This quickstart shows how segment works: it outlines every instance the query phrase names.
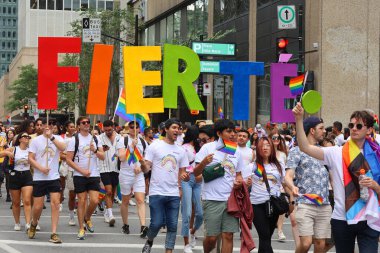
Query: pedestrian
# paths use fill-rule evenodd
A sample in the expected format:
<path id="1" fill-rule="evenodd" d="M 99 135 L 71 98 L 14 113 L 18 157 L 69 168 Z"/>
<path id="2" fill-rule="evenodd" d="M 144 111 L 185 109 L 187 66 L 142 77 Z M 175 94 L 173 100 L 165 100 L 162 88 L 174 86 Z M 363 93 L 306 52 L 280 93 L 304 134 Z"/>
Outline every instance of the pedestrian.
<path id="1" fill-rule="evenodd" d="M 130 230 L 128 222 L 128 213 L 129 203 L 132 194 L 132 190 L 134 191 L 134 195 L 137 203 L 137 209 L 140 222 L 140 238 L 146 238 L 148 231 L 146 224 L 145 196 L 145 183 L 144 174 L 142 171 L 140 161 L 130 159 L 135 153 L 135 148 L 139 149 L 137 153 L 141 155 L 140 160 L 142 160 L 145 153 L 145 150 L 148 145 L 143 139 L 136 134 L 141 130 L 138 122 L 132 121 L 128 124 L 129 134 L 119 140 L 116 147 L 120 161 L 120 174 L 119 172 L 120 189 L 122 197 L 122 202 L 120 208 L 122 219 L 123 220 L 122 233 L 129 234 Z"/>
<path id="2" fill-rule="evenodd" d="M 181 181 L 182 196 L 181 201 L 182 223 L 182 231 L 181 233 L 184 239 L 185 246 L 184 251 L 186 253 L 192 253 L 192 250 L 196 245 L 195 233 L 201 226 L 203 222 L 203 215 L 201 199 L 201 187 L 202 177 L 200 174 L 198 177 L 194 177 L 195 157 L 200 148 L 198 140 L 199 130 L 197 126 L 192 126 L 187 129 L 184 139 L 184 143 L 182 146 L 186 153 L 187 157 L 189 161 L 189 165 L 186 170 L 190 177 L 189 181 Z M 194 210 L 194 224 L 191 224 L 191 217 Z"/>
<path id="3" fill-rule="evenodd" d="M 337 121 L 336 120 L 333 124 L 332 133 L 336 136 L 335 139 L 335 145 L 341 146 L 345 143 L 344 134 L 342 133 L 342 129 L 343 127 L 341 122 Z"/>
<path id="4" fill-rule="evenodd" d="M 251 148 L 246 145 L 249 140 L 249 133 L 248 131 L 244 129 L 240 129 L 237 133 L 237 142 L 239 151 L 240 151 L 243 162 L 244 169 L 242 171 L 242 177 L 246 180 L 251 177 L 251 172 L 248 165 L 254 161 L 255 159 L 255 151 Z"/>
<path id="5" fill-rule="evenodd" d="M 243 180 L 241 173 L 243 166 L 240 150 L 237 150 L 234 155 L 225 153 L 217 149 L 218 145 L 222 140 L 231 141 L 233 140 L 235 126 L 232 122 L 226 119 L 220 119 L 214 123 L 214 134 L 216 141 L 204 144 L 201 149 L 197 154 L 195 160 L 197 164 L 194 170 L 194 175 L 198 176 L 202 174 L 206 166 L 222 167 L 224 173 L 219 177 L 207 182 L 203 181 L 202 188 L 203 210 L 206 235 L 203 244 L 204 253 L 209 253 L 215 248 L 218 236 L 221 234 L 223 251 L 232 253 L 233 247 L 233 234 L 239 231 L 239 220 L 227 213 L 227 202 L 233 187 L 240 188 L 242 184 Z"/>
<path id="6" fill-rule="evenodd" d="M 9 148 L 4 151 L 0 152 L 0 157 L 3 157 L 4 155 L 8 156 L 8 161 L 12 159 L 12 168 L 10 168 L 9 187 L 12 198 L 12 211 L 15 222 L 14 229 L 16 231 L 21 231 L 20 214 L 21 197 L 23 202 L 24 214 L 26 223 L 25 228 L 26 232 L 30 227 L 31 215 L 31 203 L 33 187 L 33 178 L 30 169 L 30 165 L 28 159 L 29 150 L 28 145 L 31 138 L 26 132 L 21 132 L 18 136 L 15 141 L 15 145 Z"/>
<path id="7" fill-rule="evenodd" d="M 104 132 L 98 138 L 102 144 L 103 149 L 105 154 L 105 160 L 98 160 L 98 167 L 100 168 L 100 172 L 101 180 L 104 186 L 106 192 L 105 197 L 106 208 L 104 212 L 104 218 L 105 222 L 109 224 L 110 227 L 113 227 L 116 221 L 112 209 L 113 205 L 113 201 L 119 182 L 119 172 L 117 166 L 117 145 L 121 139 L 121 135 L 117 134 L 114 128 L 114 123 L 110 120 L 106 120 L 102 123 Z"/>
<path id="8" fill-rule="evenodd" d="M 167 231 L 165 243 L 165 251 L 169 253 L 173 251 L 175 244 L 178 220 L 178 216 L 180 207 L 180 197 L 179 184 L 180 180 L 189 180 L 189 176 L 186 172 L 186 168 L 190 165 L 188 159 L 183 148 L 175 144 L 181 124 L 177 119 L 172 118 L 167 120 L 164 125 L 163 134 L 163 140 L 155 140 L 147 149 L 145 159 L 141 164 L 144 171 L 152 170 L 151 182 L 149 192 L 149 203 L 151 219 L 148 234 L 148 238 L 142 250 L 142 253 L 147 253 L 151 252 L 153 241 L 162 226 L 166 225 Z"/>
<path id="9" fill-rule="evenodd" d="M 44 205 L 44 198 L 48 193 L 50 197 L 51 213 L 51 227 L 52 233 L 50 237 L 50 242 L 56 243 L 60 243 L 62 242 L 57 233 L 57 229 L 59 216 L 60 193 L 61 189 L 59 175 L 59 153 L 65 150 L 65 144 L 61 137 L 57 135 L 53 135 L 52 131 L 54 120 L 52 119 L 47 122 L 45 118 L 43 121 L 43 134 L 32 139 L 29 148 L 29 157 L 28 155 L 29 162 L 34 170 L 33 177 L 33 203 L 32 218 L 28 232 L 29 239 L 33 239 L 35 236 L 37 227 Z"/>
<path id="10" fill-rule="evenodd" d="M 88 232 L 94 233 L 94 228 L 91 217 L 97 206 L 100 187 L 100 173 L 97 164 L 97 158 L 103 160 L 105 157 L 101 142 L 94 136 L 90 134 L 90 119 L 86 116 L 79 116 L 76 122 L 79 130 L 70 141 L 67 148 L 66 162 L 70 167 L 74 169 L 74 190 L 78 198 L 78 205 L 77 212 L 79 227 L 79 231 L 77 235 L 77 240 L 84 240 L 85 236 L 84 223 Z M 88 197 L 90 202 L 87 204 Z"/>
<path id="11" fill-rule="evenodd" d="M 297 139 L 300 150 L 313 157 L 324 162 L 331 169 L 333 182 L 334 200 L 335 204 L 331 220 L 331 226 L 334 239 L 336 252 L 339 253 L 354 252 L 356 240 L 359 248 L 359 252 L 372 253 L 378 252 L 378 240 L 380 232 L 379 220 L 380 214 L 378 200 L 380 192 L 380 158 L 378 153 L 375 153 L 380 147 L 369 137 L 373 131 L 374 119 L 367 111 L 356 111 L 351 114 L 349 126 L 351 138 L 341 147 L 337 146 L 329 147 L 322 147 L 315 146 L 309 143 L 304 131 L 302 120 L 304 114 L 304 110 L 299 102 L 293 109 L 293 113 L 296 119 L 297 135 Z M 368 199 L 360 194 L 361 187 L 367 187 L 369 194 Z M 359 182 L 359 172 L 362 168 L 366 173 L 366 177 Z"/>
<path id="12" fill-rule="evenodd" d="M 295 213 L 300 239 L 300 243 L 295 251 L 298 253 L 308 252 L 314 240 L 314 247 L 318 252 L 322 252 L 325 247 L 325 242 L 331 235 L 330 219 L 331 217 L 331 208 L 329 200 L 329 172 L 319 160 L 301 151 L 299 147 L 295 147 L 290 151 L 286 167 L 286 184 L 291 189 L 293 197 L 298 197 L 296 201 L 297 203 L 297 209 Z M 309 144 L 314 145 L 318 145 L 324 138 L 325 134 L 324 123 L 320 118 L 312 116 L 307 118 L 303 121 L 304 129 Z M 308 199 L 298 194 L 317 194 L 323 198 L 322 204 L 318 207 L 315 203 Z M 292 178 L 295 178 L 295 184 Z"/>

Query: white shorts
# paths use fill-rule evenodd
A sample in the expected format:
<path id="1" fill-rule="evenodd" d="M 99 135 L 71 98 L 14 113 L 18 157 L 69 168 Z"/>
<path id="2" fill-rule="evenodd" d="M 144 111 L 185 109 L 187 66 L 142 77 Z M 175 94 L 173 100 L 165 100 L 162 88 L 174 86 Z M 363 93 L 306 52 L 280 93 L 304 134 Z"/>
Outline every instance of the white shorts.
<path id="1" fill-rule="evenodd" d="M 74 172 L 70 170 L 68 170 L 68 173 L 66 177 L 66 188 L 70 191 L 74 191 L 74 187 L 73 174 Z"/>
<path id="2" fill-rule="evenodd" d="M 121 172 L 120 170 L 119 177 L 119 181 L 121 194 L 126 196 L 127 195 L 131 194 L 133 188 L 133 192 L 145 193 L 145 182 L 144 177 L 142 173 L 136 176 L 127 175 Z"/>
<path id="3" fill-rule="evenodd" d="M 59 173 L 60 177 L 67 177 L 68 173 L 69 170 L 67 165 L 63 163 L 62 162 L 59 168 Z"/>

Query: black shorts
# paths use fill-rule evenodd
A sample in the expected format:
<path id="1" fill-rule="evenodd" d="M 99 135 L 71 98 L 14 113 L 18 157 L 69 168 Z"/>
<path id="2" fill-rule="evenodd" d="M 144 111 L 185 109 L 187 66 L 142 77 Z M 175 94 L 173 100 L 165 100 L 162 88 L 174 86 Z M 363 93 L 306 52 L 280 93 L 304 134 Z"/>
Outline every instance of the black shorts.
<path id="1" fill-rule="evenodd" d="M 10 172 L 9 181 L 9 189 L 14 190 L 19 190 L 23 187 L 28 186 L 32 186 L 33 184 L 33 178 L 31 173 L 30 170 L 26 170 L 28 171 L 12 171 Z"/>
<path id="2" fill-rule="evenodd" d="M 51 193 L 61 192 L 61 188 L 60 179 L 56 179 L 54 180 L 49 180 L 33 181 L 33 197 L 41 197 Z"/>
<path id="3" fill-rule="evenodd" d="M 108 185 L 112 185 L 114 187 L 118 185 L 119 183 L 119 173 L 115 172 L 107 172 L 103 173 L 100 173 L 101 177 L 101 180 L 104 186 Z"/>
<path id="4" fill-rule="evenodd" d="M 74 191 L 75 193 L 79 193 L 91 191 L 99 191 L 100 189 L 100 177 L 88 177 L 90 178 L 79 176 L 74 176 Z"/>

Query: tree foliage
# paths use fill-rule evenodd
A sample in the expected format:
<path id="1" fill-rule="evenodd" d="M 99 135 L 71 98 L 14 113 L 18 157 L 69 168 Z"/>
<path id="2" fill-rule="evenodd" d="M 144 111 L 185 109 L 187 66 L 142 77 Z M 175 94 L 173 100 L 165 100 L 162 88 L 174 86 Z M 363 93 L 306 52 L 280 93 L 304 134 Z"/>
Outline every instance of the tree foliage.
<path id="1" fill-rule="evenodd" d="M 15 111 L 13 110 L 22 109 L 23 105 L 28 104 L 28 99 L 32 98 L 36 98 L 37 92 L 37 70 L 32 63 L 28 65 L 22 66 L 20 68 L 20 73 L 17 80 L 12 83 L 9 87 L 9 89 L 12 93 L 6 105 L 6 109 L 10 111 Z"/>

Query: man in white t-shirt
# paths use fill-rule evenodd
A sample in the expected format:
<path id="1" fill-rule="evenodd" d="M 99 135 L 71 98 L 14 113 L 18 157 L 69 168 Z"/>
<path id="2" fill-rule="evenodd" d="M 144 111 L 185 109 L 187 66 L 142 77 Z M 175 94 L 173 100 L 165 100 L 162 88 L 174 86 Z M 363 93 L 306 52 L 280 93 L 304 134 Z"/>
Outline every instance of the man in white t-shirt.
<path id="1" fill-rule="evenodd" d="M 137 208 L 141 226 L 140 235 L 141 238 L 146 238 L 148 231 L 148 227 L 146 227 L 145 218 L 145 183 L 144 174 L 141 169 L 140 161 L 127 161 L 133 154 L 135 147 L 137 147 L 139 154 L 143 157 L 145 149 L 148 146 L 143 138 L 136 136 L 140 129 L 139 123 L 132 120 L 129 124 L 129 135 L 122 138 L 117 142 L 116 149 L 121 162 L 119 175 L 120 189 L 122 196 L 122 203 L 120 209 L 123 222 L 122 232 L 126 235 L 130 233 L 128 222 L 128 209 L 132 191 L 133 190 L 135 198 L 137 202 Z M 129 149 L 129 154 L 126 158 L 126 154 Z"/>
<path id="2" fill-rule="evenodd" d="M 342 123 L 338 121 L 334 121 L 332 131 L 335 136 L 336 136 L 334 141 L 337 146 L 342 146 L 346 141 L 342 132 Z"/>
<path id="3" fill-rule="evenodd" d="M 243 178 L 249 180 L 250 183 L 252 183 L 251 178 L 252 171 L 251 171 L 249 166 L 248 165 L 254 161 L 255 157 L 255 152 L 249 147 L 247 147 L 247 143 L 249 140 L 249 136 L 250 136 L 248 131 L 244 129 L 242 129 L 237 132 L 237 138 L 238 150 L 240 151 L 242 160 L 243 162 L 243 168 L 241 172 Z"/>
<path id="4" fill-rule="evenodd" d="M 85 240 L 84 222 L 88 232 L 94 233 L 94 228 L 90 218 L 98 204 L 98 199 L 100 187 L 100 173 L 97 164 L 97 158 L 101 160 L 105 158 L 102 145 L 96 138 L 90 134 L 90 120 L 87 116 L 82 116 L 77 119 L 77 124 L 79 131 L 70 141 L 67 148 L 67 152 L 66 161 L 69 166 L 74 169 L 74 190 L 78 197 L 78 206 L 77 210 L 78 220 L 80 228 L 77 237 L 78 240 Z M 87 199 L 89 196 L 89 203 L 86 209 Z"/>
<path id="5" fill-rule="evenodd" d="M 186 168 L 190 165 L 184 149 L 180 146 L 176 145 L 175 142 L 179 133 L 180 122 L 175 119 L 168 119 L 165 123 L 164 138 L 153 142 L 146 150 L 145 161 L 140 161 L 142 168 L 146 173 L 150 168 L 152 172 L 149 193 L 149 202 L 151 219 L 148 233 L 147 235 L 148 239 L 143 248 L 142 253 L 150 253 L 154 239 L 163 225 L 167 226 L 167 232 L 165 244 L 166 253 L 169 253 L 173 251 L 175 244 L 180 204 L 180 191 L 179 189 L 181 180 L 188 181 L 190 176 L 186 173 Z"/>
<path id="6" fill-rule="evenodd" d="M 53 124 L 56 120 L 49 120 L 48 126 L 45 118 L 43 121 L 43 126 L 44 130 L 43 134 L 38 136 L 31 140 L 29 151 L 29 162 L 34 169 L 33 180 L 33 204 L 32 221 L 28 233 L 28 238 L 33 239 L 36 233 L 37 223 L 41 215 L 44 204 L 44 198 L 46 194 L 50 194 L 51 212 L 51 225 L 52 233 L 49 241 L 55 243 L 60 243 L 62 242 L 56 232 L 58 224 L 59 216 L 60 193 L 61 189 L 59 174 L 59 158 L 60 152 L 64 151 L 66 146 L 63 140 L 60 136 L 52 134 Z"/>
<path id="7" fill-rule="evenodd" d="M 224 140 L 233 141 L 235 125 L 230 120 L 222 119 L 215 122 L 214 129 L 216 141 L 210 143 L 204 144 L 196 156 L 195 161 L 197 165 L 194 170 L 194 175 L 197 176 L 201 174 L 206 166 L 212 166 L 219 163 L 223 165 L 225 172 L 224 176 L 215 179 L 206 183 L 203 180 L 202 190 L 202 194 L 204 215 L 204 219 L 206 234 L 203 244 L 204 252 L 207 253 L 211 252 L 215 247 L 218 236 L 221 235 L 223 252 L 228 253 L 232 253 L 233 247 L 233 233 L 239 232 L 239 220 L 227 213 L 227 201 L 233 188 L 240 188 L 243 181 L 241 174 L 244 165 L 239 148 L 233 156 L 217 150 L 218 139 L 221 138 Z"/>
<path id="8" fill-rule="evenodd" d="M 322 148 L 309 144 L 303 128 L 302 120 L 304 112 L 300 102 L 293 109 L 293 113 L 296 119 L 297 141 L 299 146 L 302 151 L 315 158 L 321 160 L 330 167 L 332 175 L 335 205 L 334 206 L 331 222 L 332 233 L 334 238 L 336 251 L 338 253 L 354 252 L 355 246 L 355 240 L 357 240 L 359 252 L 372 253 L 378 252 L 378 240 L 380 233 L 380 215 L 378 199 L 380 192 L 380 156 L 372 149 L 380 147 L 366 137 L 373 131 L 374 118 L 367 111 L 356 111 L 351 115 L 349 124 L 351 140 L 341 147 L 335 146 Z M 362 200 L 360 196 L 360 187 L 367 187 L 370 194 L 368 200 Z M 358 181 L 359 171 L 364 169 L 366 173 L 366 178 Z"/>
<path id="9" fill-rule="evenodd" d="M 104 133 L 100 134 L 98 139 L 101 141 L 103 149 L 105 153 L 105 160 L 98 160 L 99 164 L 101 180 L 104 186 L 106 192 L 105 197 L 106 209 L 104 213 L 105 222 L 109 224 L 109 226 L 113 227 L 115 223 L 115 219 L 112 210 L 114 197 L 117 190 L 117 186 L 119 183 L 119 174 L 117 166 L 117 144 L 122 137 L 114 129 L 114 123 L 110 120 L 105 120 L 103 123 L 103 127 Z"/>

